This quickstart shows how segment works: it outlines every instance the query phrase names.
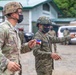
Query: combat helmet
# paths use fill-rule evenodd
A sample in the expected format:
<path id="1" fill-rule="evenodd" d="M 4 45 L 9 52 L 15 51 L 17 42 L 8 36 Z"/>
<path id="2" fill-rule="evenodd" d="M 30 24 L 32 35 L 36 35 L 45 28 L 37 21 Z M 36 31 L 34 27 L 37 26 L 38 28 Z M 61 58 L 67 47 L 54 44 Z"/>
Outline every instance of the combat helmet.
<path id="1" fill-rule="evenodd" d="M 18 2 L 10 2 L 6 4 L 3 9 L 3 15 L 5 15 L 16 12 L 17 10 L 17 9 L 21 8 L 22 10 L 22 5 Z"/>
<path id="2" fill-rule="evenodd" d="M 50 19 L 48 18 L 50 17 L 41 16 L 43 17 L 39 17 L 38 21 L 37 19 L 37 27 L 38 25 L 38 24 L 47 25 L 51 25 L 52 23 Z"/>

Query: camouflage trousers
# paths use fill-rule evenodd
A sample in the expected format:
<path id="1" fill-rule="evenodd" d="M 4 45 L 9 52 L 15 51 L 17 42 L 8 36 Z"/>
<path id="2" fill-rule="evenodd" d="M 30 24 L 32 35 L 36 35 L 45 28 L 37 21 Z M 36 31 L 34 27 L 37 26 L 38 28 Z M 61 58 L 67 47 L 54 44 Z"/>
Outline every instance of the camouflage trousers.
<path id="1" fill-rule="evenodd" d="M 69 44 L 69 41 L 67 40 L 62 44 L 67 45 Z"/>
<path id="2" fill-rule="evenodd" d="M 49 71 L 45 72 L 41 72 L 37 71 L 37 75 L 52 75 L 52 71 L 51 71 L 47 72 Z"/>
<path id="3" fill-rule="evenodd" d="M 37 75 L 52 75 L 53 67 L 51 64 L 49 65 L 46 64 L 46 66 L 44 65 L 41 66 L 36 68 Z M 44 66 L 44 67 L 43 68 L 43 66 Z"/>
<path id="4" fill-rule="evenodd" d="M 13 72 L 12 72 L 7 69 L 3 72 L 1 71 L 0 70 L 0 75 L 22 75 L 22 67 L 21 66 L 21 71 Z"/>
<path id="5" fill-rule="evenodd" d="M 22 67 L 20 63 L 20 61 L 15 60 L 15 62 L 19 63 L 21 70 L 16 72 L 12 72 L 7 69 L 6 68 L 4 72 L 0 71 L 0 75 L 22 75 Z"/>
<path id="6" fill-rule="evenodd" d="M 15 72 L 15 73 L 8 70 L 4 71 L 6 72 L 0 72 L 0 75 L 19 75 L 19 71 Z"/>
<path id="7" fill-rule="evenodd" d="M 57 52 L 57 48 L 56 43 L 53 43 L 54 52 L 56 53 Z"/>

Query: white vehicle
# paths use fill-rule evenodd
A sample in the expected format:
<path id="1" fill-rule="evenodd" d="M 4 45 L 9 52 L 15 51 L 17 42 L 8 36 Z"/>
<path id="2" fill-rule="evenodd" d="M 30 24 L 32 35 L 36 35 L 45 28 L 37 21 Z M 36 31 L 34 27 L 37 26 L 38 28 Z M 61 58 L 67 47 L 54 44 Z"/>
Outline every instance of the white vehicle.
<path id="1" fill-rule="evenodd" d="M 59 38 L 63 37 L 63 32 L 65 28 L 68 28 L 70 32 L 70 34 L 76 34 L 76 26 L 61 26 L 60 28 L 59 26 L 58 33 L 58 37 L 61 37 Z M 76 38 L 72 38 L 69 42 L 70 43 L 76 43 Z"/>

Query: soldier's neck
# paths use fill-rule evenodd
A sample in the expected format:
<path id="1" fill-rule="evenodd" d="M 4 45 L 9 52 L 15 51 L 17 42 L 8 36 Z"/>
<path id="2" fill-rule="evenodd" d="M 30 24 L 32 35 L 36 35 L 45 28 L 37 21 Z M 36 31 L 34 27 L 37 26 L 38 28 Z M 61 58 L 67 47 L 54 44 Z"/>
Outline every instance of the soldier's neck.
<path id="1" fill-rule="evenodd" d="M 13 25 L 11 26 L 16 26 L 17 22 L 17 21 L 12 19 L 8 19 L 8 21 Z"/>

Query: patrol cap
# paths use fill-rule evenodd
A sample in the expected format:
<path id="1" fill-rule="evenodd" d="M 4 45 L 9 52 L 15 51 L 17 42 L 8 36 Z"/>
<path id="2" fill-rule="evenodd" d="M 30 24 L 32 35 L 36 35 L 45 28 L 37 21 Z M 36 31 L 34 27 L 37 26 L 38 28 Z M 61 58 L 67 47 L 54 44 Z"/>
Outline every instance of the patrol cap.
<path id="1" fill-rule="evenodd" d="M 3 9 L 3 15 L 5 15 L 16 12 L 20 7 L 22 10 L 22 5 L 18 2 L 10 2 L 6 4 Z"/>
<path id="2" fill-rule="evenodd" d="M 37 24 L 47 25 L 51 25 L 52 24 L 50 19 L 48 18 L 50 17 L 41 16 L 43 17 L 39 17 L 38 21 L 37 19 Z"/>

